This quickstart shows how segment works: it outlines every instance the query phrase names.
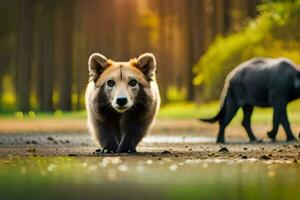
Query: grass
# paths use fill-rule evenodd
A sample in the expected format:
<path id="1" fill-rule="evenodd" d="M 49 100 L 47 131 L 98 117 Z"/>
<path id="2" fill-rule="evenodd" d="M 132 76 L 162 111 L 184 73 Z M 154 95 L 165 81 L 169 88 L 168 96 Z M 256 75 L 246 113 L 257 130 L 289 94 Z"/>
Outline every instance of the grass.
<path id="1" fill-rule="evenodd" d="M 158 119 L 194 119 L 211 117 L 217 114 L 219 110 L 219 103 L 215 101 L 213 102 L 207 103 L 196 105 L 198 104 L 188 102 L 174 103 L 167 104 L 162 106 L 158 115 Z M 85 110 L 70 112 L 63 112 L 57 109 L 54 113 L 35 112 L 23 113 L 19 112 L 11 113 L 13 112 L 0 113 L 0 119 L 12 119 L 23 120 L 46 119 L 86 119 L 86 114 Z M 252 120 L 256 123 L 271 123 L 272 119 L 273 112 L 271 108 L 255 108 Z M 295 123 L 300 124 L 300 100 L 292 102 L 288 105 L 288 111 L 291 123 Z M 233 123 L 239 123 L 242 119 L 243 115 L 241 109 L 240 109 L 233 121 Z"/>
<path id="2" fill-rule="evenodd" d="M 219 110 L 219 103 L 215 101 L 215 102 L 206 103 L 197 105 L 194 103 L 187 102 L 177 103 L 173 103 L 167 104 L 162 106 L 158 115 L 158 119 L 196 119 L 200 117 L 211 117 L 215 115 Z M 68 112 L 63 112 L 58 110 L 52 113 L 48 113 L 38 112 L 36 113 L 32 111 L 28 113 L 23 113 L 19 112 L 13 113 L 0 113 L 0 119 L 13 119 L 13 118 L 21 120 L 44 119 L 86 119 L 86 113 L 84 110 L 80 111 Z M 255 108 L 253 115 L 253 122 L 258 123 L 270 123 L 272 119 L 272 108 Z M 291 122 L 300 124 L 300 100 L 292 102 L 288 105 L 288 111 Z M 241 110 L 240 110 L 234 120 L 234 122 L 239 122 L 242 118 L 242 114 Z"/>
<path id="3" fill-rule="evenodd" d="M 207 118 L 215 116 L 218 112 L 220 108 L 218 101 L 197 105 L 193 103 L 180 103 L 168 104 L 162 107 L 158 116 L 161 119 L 169 118 L 174 119 L 188 119 Z M 253 113 L 252 121 L 256 123 L 270 123 L 272 120 L 273 112 L 272 108 L 258 108 L 256 107 Z M 291 122 L 300 124 L 300 100 L 292 102 L 288 105 L 288 111 L 289 117 Z M 234 123 L 241 121 L 243 116 L 241 109 L 240 109 L 234 119 Z"/>

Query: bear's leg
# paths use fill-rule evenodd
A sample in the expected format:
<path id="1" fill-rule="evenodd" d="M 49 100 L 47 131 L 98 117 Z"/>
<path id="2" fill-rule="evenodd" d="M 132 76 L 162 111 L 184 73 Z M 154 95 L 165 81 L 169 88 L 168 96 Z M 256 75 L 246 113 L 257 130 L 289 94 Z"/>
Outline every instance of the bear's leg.
<path id="1" fill-rule="evenodd" d="M 99 140 L 102 147 L 102 153 L 105 153 L 116 152 L 119 145 L 119 141 L 117 135 L 119 130 L 116 128 L 103 124 L 99 126 L 99 133 L 98 131 L 99 136 Z"/>
<path id="2" fill-rule="evenodd" d="M 144 123 L 139 122 L 136 123 L 127 123 L 127 125 L 123 127 L 124 130 L 123 135 L 121 141 L 117 150 L 118 153 L 132 153 L 136 152 L 136 147 L 141 140 L 145 134 L 147 130 L 148 125 Z"/>
<path id="3" fill-rule="evenodd" d="M 137 142 L 135 138 L 130 136 L 128 135 L 130 134 L 126 134 L 121 141 L 119 146 L 117 150 L 117 153 L 133 153 L 137 152 L 136 150 Z"/>

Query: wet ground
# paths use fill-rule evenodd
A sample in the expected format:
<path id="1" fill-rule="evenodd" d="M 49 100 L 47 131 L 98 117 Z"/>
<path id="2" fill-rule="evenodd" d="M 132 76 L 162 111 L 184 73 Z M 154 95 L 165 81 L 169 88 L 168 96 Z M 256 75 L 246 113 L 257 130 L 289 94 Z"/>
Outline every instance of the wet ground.
<path id="1" fill-rule="evenodd" d="M 246 161 L 238 159 L 201 159 L 177 157 L 141 157 L 115 156 L 113 157 L 30 157 L 23 159 L 16 157 L 8 157 L 0 160 L 0 185 L 1 199 L 295 199 L 299 199 L 299 187 L 300 169 L 299 164 L 283 161 L 259 161 L 252 159 Z"/>
<path id="2" fill-rule="evenodd" d="M 216 144 L 213 136 L 199 136 L 195 133 L 167 134 L 155 134 L 149 135 L 143 139 L 137 149 L 139 153 L 133 155 L 129 154 L 103 154 L 99 153 L 99 148 L 94 142 L 90 135 L 86 133 L 19 133 L 15 134 L 11 133 L 9 134 L 0 134 L 0 157 L 15 156 L 30 156 L 34 155 L 39 156 L 127 156 L 137 156 L 170 157 L 178 158 L 178 157 L 202 159 L 239 159 L 278 160 L 296 162 L 300 159 L 300 142 L 287 143 L 283 141 L 274 143 L 269 141 L 253 144 L 241 139 L 230 139 L 230 142 L 225 144 Z"/>
<path id="3" fill-rule="evenodd" d="M 139 154 L 101 154 L 98 147 L 87 133 L 83 131 L 75 132 L 44 132 L 32 131 L 16 133 L 7 132 L 0 134 L 0 199 L 299 199 L 300 175 L 300 142 L 289 143 L 281 142 L 272 143 L 265 138 L 263 133 L 259 135 L 264 139 L 264 143 L 254 144 L 248 144 L 244 132 L 237 135 L 242 130 L 233 126 L 229 131 L 227 139 L 231 142 L 223 145 L 215 144 L 215 135 L 209 134 L 211 126 L 203 127 L 190 130 L 187 126 L 179 125 L 176 130 L 165 128 L 156 129 L 143 140 L 138 147 Z M 265 132 L 267 128 L 259 127 L 261 133 Z M 216 126 L 212 126 L 214 132 Z"/>

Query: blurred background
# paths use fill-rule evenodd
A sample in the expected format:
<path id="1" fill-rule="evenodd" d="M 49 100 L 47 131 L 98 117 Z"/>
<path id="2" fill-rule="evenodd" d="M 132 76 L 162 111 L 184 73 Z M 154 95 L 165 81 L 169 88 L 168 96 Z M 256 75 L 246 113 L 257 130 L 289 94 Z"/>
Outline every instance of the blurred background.
<path id="1" fill-rule="evenodd" d="M 88 78 L 87 61 L 91 53 L 99 52 L 110 58 L 119 61 L 126 61 L 130 58 L 136 57 L 145 52 L 152 52 L 156 55 L 158 63 L 158 79 L 164 105 L 171 102 L 195 102 L 199 103 L 219 98 L 226 74 L 238 64 L 254 56 L 268 56 L 272 57 L 285 56 L 300 64 L 300 0 L 277 1 L 273 0 L 123 0 L 8 0 L 0 0 L 0 112 L 31 111 L 71 111 L 84 109 L 84 93 Z"/>
<path id="2" fill-rule="evenodd" d="M 299 199 L 300 177 L 300 99 L 288 105 L 288 113 L 294 135 L 299 138 L 298 143 L 270 142 L 266 134 L 272 127 L 272 109 L 256 108 L 252 118 L 254 132 L 257 137 L 263 139 L 266 143 L 248 144 L 248 137 L 240 123 L 243 117 L 241 110 L 226 131 L 226 146 L 214 144 L 219 127 L 217 123 L 213 125 L 199 122 L 198 117 L 211 117 L 219 111 L 218 101 L 227 73 L 239 64 L 255 56 L 286 57 L 300 64 L 300 0 L 0 0 L 0 199 L 125 199 L 139 198 L 151 199 Z M 127 61 L 145 52 L 153 52 L 157 59 L 157 77 L 163 102 L 156 122 L 151 131 L 138 146 L 140 154 L 126 155 L 103 155 L 87 131 L 84 95 L 88 79 L 88 57 L 96 51 L 116 61 Z M 287 139 L 282 127 L 277 136 L 280 142 Z"/>

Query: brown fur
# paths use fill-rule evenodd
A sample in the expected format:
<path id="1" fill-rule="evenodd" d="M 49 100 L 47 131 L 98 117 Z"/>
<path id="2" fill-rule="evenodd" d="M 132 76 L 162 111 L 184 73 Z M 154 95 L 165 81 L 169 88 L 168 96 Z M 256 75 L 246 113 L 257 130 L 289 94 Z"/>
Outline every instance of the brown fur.
<path id="1" fill-rule="evenodd" d="M 86 106 L 88 114 L 88 123 L 89 129 L 98 143 L 103 147 L 103 152 L 135 152 L 138 144 L 148 131 L 149 127 L 153 122 L 160 105 L 160 99 L 157 84 L 155 80 L 155 74 L 156 66 L 155 57 L 151 54 L 147 53 L 142 55 L 138 59 L 133 59 L 128 62 L 117 62 L 106 59 L 102 54 L 92 54 L 89 61 L 90 80 L 86 92 Z M 121 95 L 124 100 L 124 94 L 128 102 L 125 106 L 125 110 L 119 109 L 116 103 Z M 133 78 L 139 83 L 135 86 L 130 86 L 129 83 Z M 115 84 L 112 86 L 108 86 L 108 80 L 113 80 Z"/>

